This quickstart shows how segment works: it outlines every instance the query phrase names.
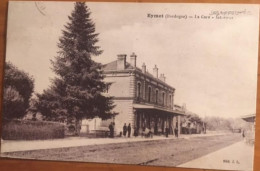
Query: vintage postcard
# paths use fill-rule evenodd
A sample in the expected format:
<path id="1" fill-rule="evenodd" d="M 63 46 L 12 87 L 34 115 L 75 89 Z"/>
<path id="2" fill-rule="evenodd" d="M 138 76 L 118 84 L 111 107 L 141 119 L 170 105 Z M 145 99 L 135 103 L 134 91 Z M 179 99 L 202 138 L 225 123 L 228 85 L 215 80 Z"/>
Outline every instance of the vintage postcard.
<path id="1" fill-rule="evenodd" d="M 5 68 L 2 118 L 1 157 L 29 159 L 90 162 L 211 169 L 253 171 L 254 153 L 256 106 L 259 24 L 259 5 L 237 4 L 198 4 L 164 3 L 48 2 L 10 2 L 8 12 L 7 46 Z"/>

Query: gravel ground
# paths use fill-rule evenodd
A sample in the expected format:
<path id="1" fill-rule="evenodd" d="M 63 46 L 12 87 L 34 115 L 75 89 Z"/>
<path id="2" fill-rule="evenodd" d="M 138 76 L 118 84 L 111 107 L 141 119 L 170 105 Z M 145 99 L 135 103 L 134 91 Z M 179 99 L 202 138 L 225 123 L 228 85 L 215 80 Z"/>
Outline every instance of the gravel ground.
<path id="1" fill-rule="evenodd" d="M 4 153 L 2 157 L 23 158 L 31 159 L 48 160 L 80 161 L 87 162 L 116 163 L 125 164 L 151 165 L 162 166 L 176 166 L 189 161 L 205 155 L 225 147 L 241 140 L 242 139 L 240 134 L 230 134 L 228 135 L 222 135 L 206 137 L 200 137 L 185 139 L 170 139 L 150 141 L 137 142 L 121 143 L 113 144 L 95 145 L 76 147 L 61 148 L 55 149 L 37 150 L 21 152 L 14 152 Z"/>

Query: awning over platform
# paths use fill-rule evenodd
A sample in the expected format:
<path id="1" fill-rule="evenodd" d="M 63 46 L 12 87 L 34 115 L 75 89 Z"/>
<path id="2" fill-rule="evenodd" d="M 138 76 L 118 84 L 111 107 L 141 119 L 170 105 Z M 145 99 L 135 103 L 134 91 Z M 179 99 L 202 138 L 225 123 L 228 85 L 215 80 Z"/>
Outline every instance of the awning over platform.
<path id="1" fill-rule="evenodd" d="M 252 115 L 246 115 L 241 117 L 242 119 L 248 122 L 255 122 L 255 119 L 256 115 L 254 114 L 250 114 Z"/>
<path id="2" fill-rule="evenodd" d="M 184 111 L 172 110 L 165 108 L 155 105 L 139 104 L 133 104 L 133 107 L 136 109 L 145 109 L 143 110 L 148 109 L 146 110 L 150 109 L 157 110 L 161 111 L 166 112 L 177 115 L 186 115 Z"/>

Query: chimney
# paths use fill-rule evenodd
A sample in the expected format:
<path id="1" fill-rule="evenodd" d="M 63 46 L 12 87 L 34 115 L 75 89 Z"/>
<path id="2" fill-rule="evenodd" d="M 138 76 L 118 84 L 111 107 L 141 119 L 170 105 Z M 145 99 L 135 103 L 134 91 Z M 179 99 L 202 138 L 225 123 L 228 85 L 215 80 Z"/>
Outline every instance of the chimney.
<path id="1" fill-rule="evenodd" d="M 145 63 L 143 63 L 142 68 L 142 72 L 145 73 L 146 73 L 146 67 Z"/>
<path id="2" fill-rule="evenodd" d="M 159 79 L 164 82 L 164 78 L 163 74 L 160 74 L 160 75 Z"/>
<path id="3" fill-rule="evenodd" d="M 159 79 L 164 82 L 166 81 L 166 76 L 165 78 L 164 74 L 160 74 L 160 78 Z"/>
<path id="4" fill-rule="evenodd" d="M 136 57 L 137 57 L 135 53 L 133 52 L 130 57 L 130 63 L 135 69 L 136 65 Z"/>
<path id="5" fill-rule="evenodd" d="M 158 69 L 156 65 L 155 66 L 153 69 L 153 76 L 156 78 L 158 78 Z"/>
<path id="6" fill-rule="evenodd" d="M 124 54 L 118 54 L 120 55 L 116 55 L 118 56 L 117 61 L 117 70 L 124 70 L 126 67 L 126 56 L 128 55 Z"/>

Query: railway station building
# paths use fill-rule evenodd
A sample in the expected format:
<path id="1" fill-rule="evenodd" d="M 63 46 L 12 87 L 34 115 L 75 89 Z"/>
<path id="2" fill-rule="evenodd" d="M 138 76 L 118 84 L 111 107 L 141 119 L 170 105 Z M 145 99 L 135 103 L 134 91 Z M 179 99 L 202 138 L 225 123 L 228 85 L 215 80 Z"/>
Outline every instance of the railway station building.
<path id="1" fill-rule="evenodd" d="M 95 121 L 82 121 L 82 131 L 90 131 L 93 129 L 101 129 L 108 126 L 111 122 L 115 122 L 115 131 L 117 135 L 120 134 L 125 123 L 131 125 L 133 131 L 130 131 L 133 133 L 135 128 L 139 134 L 146 128 L 154 130 L 154 135 L 164 134 L 167 127 L 170 134 L 174 134 L 175 127 L 177 127 L 180 134 L 180 117 L 185 115 L 185 110 L 175 108 L 174 99 L 175 88 L 166 83 L 166 78 L 164 74 L 159 74 L 157 65 L 154 66 L 152 74 L 147 71 L 145 63 L 140 68 L 136 66 L 137 55 L 133 53 L 127 60 L 127 54 L 119 54 L 115 60 L 103 66 L 103 73 L 105 77 L 104 81 L 110 84 L 105 93 L 106 96 L 113 96 L 115 107 L 113 110 L 119 114 L 109 120 L 102 120 L 97 118 Z"/>

